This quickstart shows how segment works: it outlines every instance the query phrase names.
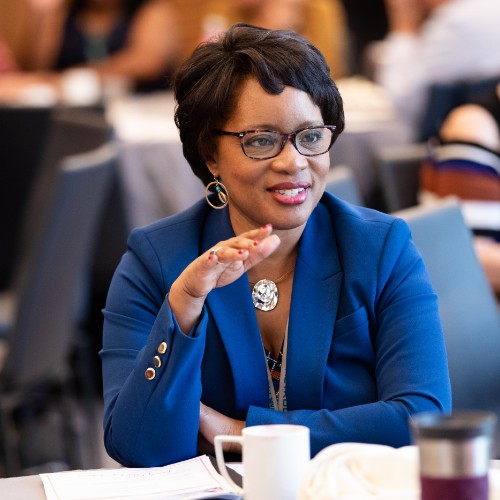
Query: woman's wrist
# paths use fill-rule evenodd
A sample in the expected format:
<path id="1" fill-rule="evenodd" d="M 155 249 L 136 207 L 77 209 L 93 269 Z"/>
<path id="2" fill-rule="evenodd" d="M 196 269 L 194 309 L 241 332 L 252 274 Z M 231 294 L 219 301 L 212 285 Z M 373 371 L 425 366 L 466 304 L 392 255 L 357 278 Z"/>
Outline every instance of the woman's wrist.
<path id="1" fill-rule="evenodd" d="M 173 314 L 174 314 L 181 329 L 184 333 L 188 334 L 192 329 L 199 319 L 202 311 L 206 296 L 200 297 L 195 297 L 187 292 L 177 280 L 172 285 L 168 297 L 169 304 Z"/>

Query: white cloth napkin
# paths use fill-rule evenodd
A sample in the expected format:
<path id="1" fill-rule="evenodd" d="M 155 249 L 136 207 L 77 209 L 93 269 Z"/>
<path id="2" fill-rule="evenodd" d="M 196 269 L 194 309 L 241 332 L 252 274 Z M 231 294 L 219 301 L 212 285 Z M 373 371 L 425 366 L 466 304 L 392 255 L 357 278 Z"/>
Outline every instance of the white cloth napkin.
<path id="1" fill-rule="evenodd" d="M 417 446 L 409 446 L 396 449 L 388 446 L 356 443 L 342 443 L 327 447 L 311 460 L 302 478 L 297 500 L 360 500 L 373 498 L 387 500 L 420 500 L 418 450 Z M 500 500 L 500 469 L 491 468 L 489 473 L 490 489 L 490 500 Z"/>

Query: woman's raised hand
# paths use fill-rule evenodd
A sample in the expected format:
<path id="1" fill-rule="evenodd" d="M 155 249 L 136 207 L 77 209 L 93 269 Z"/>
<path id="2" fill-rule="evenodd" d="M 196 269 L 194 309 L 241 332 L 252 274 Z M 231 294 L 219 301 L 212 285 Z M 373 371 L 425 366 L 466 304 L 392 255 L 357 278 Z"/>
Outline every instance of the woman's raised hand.
<path id="1" fill-rule="evenodd" d="M 277 235 L 272 234 L 272 225 L 267 225 L 260 228 L 249 231 L 219 243 L 196 259 L 186 268 L 172 285 L 169 296 L 169 302 L 179 324 L 184 332 L 189 332 L 197 321 L 201 312 L 204 301 L 209 292 L 215 288 L 227 285 L 235 281 L 244 273 L 270 255 L 278 248 L 280 241 Z"/>

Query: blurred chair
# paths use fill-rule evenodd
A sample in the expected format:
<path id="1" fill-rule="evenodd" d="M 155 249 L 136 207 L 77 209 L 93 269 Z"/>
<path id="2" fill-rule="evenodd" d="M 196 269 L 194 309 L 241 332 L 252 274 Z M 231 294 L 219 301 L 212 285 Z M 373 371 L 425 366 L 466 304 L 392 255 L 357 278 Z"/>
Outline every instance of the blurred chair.
<path id="1" fill-rule="evenodd" d="M 22 474 L 20 455 L 21 438 L 17 419 L 27 407 L 32 411 L 54 405 L 62 413 L 61 430 L 68 468 L 85 468 L 97 466 L 96 449 L 92 449 L 96 433 L 92 428 L 95 424 L 91 404 L 85 408 L 88 419 L 82 424 L 81 412 L 75 413 L 75 392 L 71 355 L 79 340 L 78 324 L 92 259 L 96 249 L 96 237 L 106 200 L 112 185 L 117 155 L 114 148 L 108 144 L 94 151 L 67 157 L 59 162 L 55 181 L 39 205 L 37 230 L 32 236 L 30 248 L 24 255 L 12 290 L 2 295 L 0 304 L 4 317 L 0 319 L 7 333 L 3 346 L 3 359 L 0 365 L 0 429 L 1 457 L 8 476 Z"/>
<path id="2" fill-rule="evenodd" d="M 414 206 L 418 204 L 418 196 L 420 181 L 419 177 L 421 165 L 426 155 L 426 145 L 422 143 L 399 146 L 394 146 L 382 148 L 378 151 L 376 160 L 377 164 L 379 180 L 384 207 L 387 212 L 392 212 Z"/>
<path id="3" fill-rule="evenodd" d="M 33 229 L 29 221 L 32 213 L 36 224 L 39 209 L 38 204 L 52 184 L 59 161 L 66 156 L 91 150 L 101 145 L 109 139 L 111 131 L 102 114 L 81 108 L 63 108 L 59 109 L 39 108 L 12 108 L 0 107 L 0 132 L 2 139 L 0 149 L 0 164 L 2 168 L 0 180 L 0 211 L 2 222 L 3 243 L 0 247 L 0 290 L 9 286 L 15 278 L 13 274 L 19 254 L 23 252 L 23 247 L 29 244 Z"/>
<path id="4" fill-rule="evenodd" d="M 493 411 L 500 417 L 500 316 L 497 302 L 474 251 L 472 235 L 463 218 L 458 202 L 449 197 L 438 204 L 404 210 L 395 214 L 408 222 L 414 242 L 422 254 L 439 301 L 439 306 L 448 356 L 454 409 L 477 409 Z M 497 428 L 495 456 L 500 458 L 500 424 Z"/>
<path id="5" fill-rule="evenodd" d="M 22 231 L 17 242 L 17 253 L 22 252 L 24 247 L 29 247 L 32 236 L 36 229 L 32 226 L 38 224 L 39 213 L 46 198 L 46 194 L 51 188 L 58 175 L 60 161 L 65 157 L 90 151 L 97 148 L 105 143 L 111 138 L 112 129 L 105 119 L 103 114 L 86 108 L 60 108 L 53 111 L 47 126 L 46 139 L 42 148 L 37 168 L 32 175 L 32 188 L 23 210 Z"/>
<path id="6" fill-rule="evenodd" d="M 60 161 L 67 156 L 87 152 L 99 147 L 112 138 L 113 130 L 102 111 L 92 108 L 72 107 L 54 108 L 46 126 L 47 132 L 37 167 L 31 174 L 32 189 L 28 198 L 24 203 L 24 212 L 14 247 L 16 252 L 9 263 L 11 270 L 10 289 L 17 278 L 16 275 L 22 267 L 19 263 L 30 250 L 33 238 L 43 228 L 40 224 L 40 213 L 44 211 L 47 198 L 57 178 Z M 88 332 L 87 337 L 89 344 L 86 348 L 94 350 L 88 355 L 93 357 L 94 369 L 101 370 L 97 352 L 100 346 L 101 321 L 101 311 L 112 274 L 126 246 L 125 217 L 120 186 L 117 176 L 106 199 L 106 205 L 99 224 L 99 246 L 101 250 L 95 256 L 89 281 L 90 294 L 84 297 L 88 303 L 82 303 L 81 320 Z M 94 391 L 99 389 L 100 381 L 96 380 Z M 6 239 L 11 239 L 13 235 L 5 234 Z M 0 323 L 0 338 L 2 335 L 2 328 Z"/>
<path id="7" fill-rule="evenodd" d="M 362 205 L 362 199 L 352 171 L 348 166 L 342 165 L 338 165 L 330 168 L 330 170 L 327 176 L 325 191 L 350 203 L 357 205 Z"/>
<path id="8" fill-rule="evenodd" d="M 0 289 L 8 285 L 11 274 L 12 263 L 16 252 L 15 245 L 19 237 L 18 230 L 21 224 L 23 209 L 29 194 L 43 147 L 45 143 L 52 112 L 50 108 L 34 107 L 12 107 L 0 106 L 0 165 L 1 169 L 0 186 L 0 226 L 4 235 L 0 251 Z"/>

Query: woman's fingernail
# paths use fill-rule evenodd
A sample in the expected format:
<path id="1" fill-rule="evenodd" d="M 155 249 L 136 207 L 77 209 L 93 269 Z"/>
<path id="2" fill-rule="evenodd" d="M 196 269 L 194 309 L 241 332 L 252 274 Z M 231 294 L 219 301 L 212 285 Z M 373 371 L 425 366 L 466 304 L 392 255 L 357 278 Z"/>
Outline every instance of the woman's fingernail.
<path id="1" fill-rule="evenodd" d="M 262 225 L 262 229 L 267 229 L 273 226 L 269 223 L 267 224 L 263 226 Z"/>
<path id="2" fill-rule="evenodd" d="M 244 251 L 245 250 L 242 249 L 238 250 L 238 254 L 240 254 L 240 255 L 244 253 Z"/>
<path id="3" fill-rule="evenodd" d="M 256 240 L 253 242 L 253 246 L 258 246 L 261 242 L 260 240 Z"/>

